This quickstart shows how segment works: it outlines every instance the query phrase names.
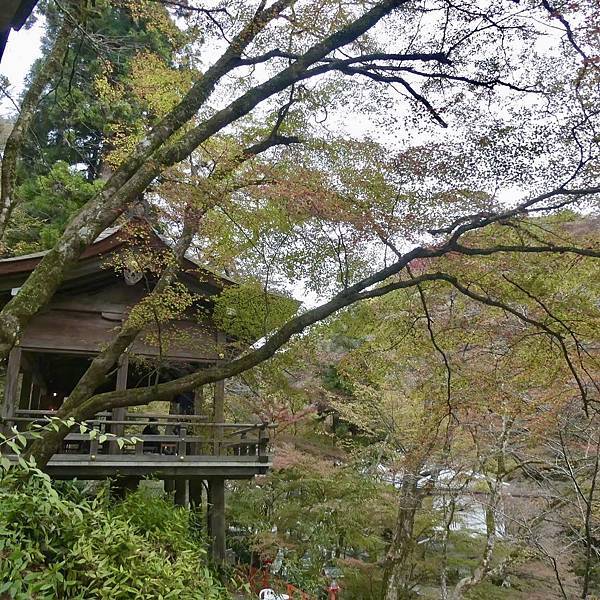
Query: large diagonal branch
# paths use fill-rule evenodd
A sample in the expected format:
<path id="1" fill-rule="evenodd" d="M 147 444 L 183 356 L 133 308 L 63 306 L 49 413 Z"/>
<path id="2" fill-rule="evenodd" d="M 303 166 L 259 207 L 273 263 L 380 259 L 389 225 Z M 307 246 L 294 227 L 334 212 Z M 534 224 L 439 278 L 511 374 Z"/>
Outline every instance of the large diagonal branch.
<path id="1" fill-rule="evenodd" d="M 337 294 L 329 301 L 289 320 L 260 347 L 226 364 L 200 371 L 172 381 L 148 387 L 100 394 L 86 399 L 84 393 L 79 397 L 76 405 L 70 402 L 60 414 L 82 421 L 105 409 L 146 404 L 155 399 L 172 397 L 176 394 L 192 390 L 203 385 L 238 375 L 269 359 L 295 335 L 302 333 L 306 328 L 325 319 L 336 312 L 359 301 L 380 297 L 398 290 L 418 286 L 431 281 L 444 281 L 454 286 L 459 292 L 480 303 L 506 311 L 522 321 L 541 330 L 557 342 L 578 385 L 585 403 L 587 399 L 585 388 L 571 360 L 562 336 L 544 323 L 534 319 L 505 303 L 474 291 L 450 274 L 439 272 L 427 273 L 408 279 L 397 279 L 387 284 L 383 282 L 398 275 L 415 260 L 436 258 L 455 251 L 458 244 L 453 235 L 447 242 L 437 247 L 417 247 L 404 254 L 397 254 L 398 260 L 394 263 L 350 286 Z M 47 444 L 40 443 L 36 449 L 36 455 L 42 464 L 49 459 L 67 430 L 62 428 L 57 434 L 51 433 Z"/>
<path id="2" fill-rule="evenodd" d="M 393 291 L 413 287 L 428 281 L 447 281 L 463 294 L 478 302 L 504 310 L 524 322 L 541 330 L 557 342 L 581 393 L 582 400 L 587 404 L 587 394 L 582 381 L 570 358 L 567 347 L 561 335 L 542 322 L 532 318 L 505 303 L 474 291 L 463 284 L 454 276 L 439 272 L 426 274 L 407 280 L 398 280 L 385 285 L 378 285 L 391 277 L 400 273 L 413 261 L 418 259 L 439 257 L 453 251 L 454 241 L 450 240 L 439 248 L 418 247 L 403 255 L 397 262 L 358 282 L 335 295 L 331 300 L 288 321 L 259 348 L 225 365 L 212 368 L 189 375 L 185 377 L 150 388 L 141 388 L 124 392 L 112 392 L 98 395 L 90 399 L 84 408 L 86 417 L 112 406 L 141 405 L 160 397 L 167 397 L 177 393 L 191 390 L 204 384 L 235 376 L 259 364 L 273 356 L 291 337 L 300 333 L 310 326 L 330 316 L 336 312 L 359 301 L 383 296 Z"/>
<path id="3" fill-rule="evenodd" d="M 385 16 L 409 0 L 382 0 L 359 18 L 314 45 L 294 63 L 262 84 L 255 87 L 182 136 L 179 140 L 160 148 L 148 159 L 145 150 L 161 146 L 173 121 L 178 125 L 181 119 L 179 106 L 174 110 L 178 117 L 166 116 L 167 124 L 157 127 L 107 183 L 103 191 L 89 202 L 69 224 L 58 243 L 45 256 L 14 298 L 0 312 L 0 357 L 6 357 L 26 323 L 48 302 L 62 281 L 68 268 L 75 263 L 81 253 L 99 234 L 102 230 L 111 224 L 130 202 L 143 192 L 163 169 L 183 160 L 204 142 L 227 126 L 246 115 L 262 102 L 308 76 L 306 73 L 309 67 L 333 51 L 348 44 L 366 32 Z M 221 66 L 220 74 L 232 64 L 231 60 Z M 268 10 L 276 6 L 282 10 L 286 3 L 281 0 Z"/>
<path id="4" fill-rule="evenodd" d="M 446 54 L 441 52 L 435 52 L 433 53 L 380 53 L 364 54 L 360 56 L 343 59 L 332 58 L 328 57 L 324 58 L 320 61 L 328 66 L 329 69 L 335 69 L 359 63 L 363 64 L 375 61 L 416 62 L 436 62 L 449 65 L 452 64 Z M 294 53 L 275 49 L 263 54 L 253 57 L 238 60 L 238 65 L 254 65 L 266 62 L 274 58 L 284 58 L 290 60 L 297 60 L 301 55 Z"/>
<path id="5" fill-rule="evenodd" d="M 490 224 L 517 217 L 522 217 L 534 212 L 554 209 L 542 203 L 555 198 L 565 197 L 570 199 L 574 203 L 590 196 L 600 194 L 600 186 L 590 186 L 582 188 L 568 188 L 563 184 L 549 191 L 530 198 L 518 204 L 514 208 L 498 212 L 490 212 L 486 211 L 459 217 L 449 225 L 441 228 L 428 230 L 431 235 L 449 234 L 453 233 L 456 238 L 460 237 L 466 231 Z"/>
<path id="6" fill-rule="evenodd" d="M 88 399 L 103 382 L 120 357 L 134 342 L 142 330 L 139 319 L 131 319 L 132 310 L 117 334 L 105 348 L 94 357 L 89 366 L 56 414 L 60 418 L 77 412 L 80 405 Z M 182 232 L 177 242 L 172 249 L 170 259 L 154 288 L 145 300 L 152 302 L 160 297 L 177 278 L 181 263 L 193 240 L 198 221 L 217 201 L 213 200 L 204 204 L 200 214 L 190 206 L 185 209 Z M 282 137 L 275 128 L 265 140 L 241 151 L 235 159 L 216 169 L 207 179 L 215 183 L 225 179 L 240 166 L 270 148 L 282 144 L 296 143 L 295 139 Z M 36 457 L 38 465 L 45 465 L 69 431 L 67 425 L 61 424 L 57 430 L 51 429 L 39 439 L 33 442 L 28 452 Z"/>

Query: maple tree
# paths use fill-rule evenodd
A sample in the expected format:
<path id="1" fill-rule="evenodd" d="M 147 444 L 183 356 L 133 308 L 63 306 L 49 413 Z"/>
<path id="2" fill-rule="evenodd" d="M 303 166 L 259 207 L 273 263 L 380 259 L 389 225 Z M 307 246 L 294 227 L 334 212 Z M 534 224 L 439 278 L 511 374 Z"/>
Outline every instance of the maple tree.
<path id="1" fill-rule="evenodd" d="M 470 276 L 474 298 L 438 284 L 409 289 L 358 305 L 319 329 L 320 349 L 316 356 L 314 369 L 332 360 L 337 374 L 327 405 L 360 434 L 352 441 L 368 473 L 396 483 L 397 519 L 385 557 L 384 598 L 410 597 L 412 588 L 431 568 L 422 555 L 439 555 L 440 589 L 443 598 L 459 598 L 488 579 L 502 574 L 531 554 L 550 565 L 563 598 L 574 592 L 564 554 L 575 564 L 583 598 L 593 589 L 597 557 L 594 546 L 597 464 L 597 402 L 598 398 L 597 303 L 598 263 L 592 260 L 542 255 L 524 265 L 514 263 L 515 257 L 496 255 L 483 260 L 437 259 L 434 264 L 452 278 Z M 449 550 L 458 534 L 451 527 L 459 517 L 459 507 L 473 492 L 481 496 L 483 537 L 480 560 L 470 573 L 457 578 L 449 573 Z M 528 225 L 574 235 L 580 239 L 594 231 L 595 223 L 570 214 L 554 220 L 538 219 Z M 427 512 L 426 501 L 440 498 L 435 525 L 415 525 Z M 553 548 L 552 537 L 564 538 L 564 549 Z M 556 531 L 557 512 L 568 526 Z M 533 498 L 520 505 L 513 495 Z M 533 511 L 527 502 L 538 503 Z"/>
<path id="2" fill-rule="evenodd" d="M 598 76 L 594 34 L 570 24 L 586 7 L 555 9 L 547 3 L 523 8 L 499 2 L 459 4 L 442 1 L 420 6 L 404 0 L 343 4 L 273 1 L 228 3 L 227 9 L 194 2 L 172 5 L 195 24 L 187 29 L 188 41 L 173 43 L 173 55 L 139 53 L 132 57 L 126 76 L 112 77 L 110 63 L 93 81 L 105 105 L 135 96 L 138 113 L 128 122 L 118 119 L 100 137 L 102 161 L 109 166 L 100 189 L 77 210 L 58 239 L 17 294 L 0 312 L 0 349 L 5 357 L 31 318 L 47 303 L 85 247 L 143 194 L 156 199 L 164 223 L 175 222 L 173 260 L 166 261 L 150 301 L 173 295 L 177 262 L 191 246 L 211 267 L 243 270 L 271 284 L 287 277 L 330 299 L 289 319 L 285 309 L 273 322 L 259 324 L 266 336 L 263 344 L 226 363 L 155 386 L 101 394 L 95 391 L 142 328 L 139 318 L 128 319 L 109 346 L 99 353 L 60 410 L 60 416 L 83 420 L 104 409 L 144 404 L 239 374 L 272 357 L 291 338 L 350 305 L 409 288 L 424 290 L 431 282 L 443 282 L 472 300 L 504 310 L 558 341 L 558 337 L 505 302 L 478 290 L 467 270 L 456 274 L 439 269 L 434 259 L 451 255 L 450 265 L 468 264 L 488 256 L 570 255 L 599 258 L 596 239 L 582 245 L 530 225 L 528 218 L 570 206 L 592 206 L 598 192 L 595 125 Z M 422 142 L 391 151 L 385 143 L 329 133 L 318 120 L 351 103 L 357 119 L 374 112 L 399 136 L 420 134 Z M 57 5 L 62 23 L 44 60 L 51 66 L 64 48 L 60 41 L 63 30 L 73 46 L 98 43 L 87 4 L 74 1 Z M 118 9 L 164 33 L 174 26 L 167 10 L 152 15 L 154 3 L 103 2 L 103 10 Z M 68 430 L 64 427 L 34 442 L 31 450 L 43 466 Z M 15 161 L 5 154 L 8 192 L 3 201 L 6 215 L 13 209 Z M 15 157 L 28 127 L 24 110 L 12 152 Z M 504 202 L 497 194 L 507 188 L 522 200 Z M 48 82 L 42 78 L 30 101 L 33 107 Z M 439 143 L 429 121 L 450 133 Z M 551 29 L 556 31 L 547 56 L 540 55 Z M 52 78 L 53 70 L 40 66 L 37 75 Z M 494 237 L 472 235 L 493 227 Z M 582 382 L 576 368 L 569 375 Z M 568 348 L 562 358 L 572 363 Z"/>

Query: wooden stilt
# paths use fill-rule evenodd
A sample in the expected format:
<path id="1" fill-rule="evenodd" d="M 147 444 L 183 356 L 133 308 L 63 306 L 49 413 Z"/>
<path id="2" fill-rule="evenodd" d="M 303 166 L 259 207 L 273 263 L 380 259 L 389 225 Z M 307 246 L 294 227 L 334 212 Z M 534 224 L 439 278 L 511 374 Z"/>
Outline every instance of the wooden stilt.
<path id="1" fill-rule="evenodd" d="M 196 477 L 189 480 L 189 498 L 190 508 L 199 512 L 202 508 L 202 502 L 203 488 L 204 488 L 202 480 Z"/>
<path id="2" fill-rule="evenodd" d="M 210 533 L 212 540 L 212 558 L 217 565 L 221 563 L 225 560 L 226 540 L 225 513 L 225 480 L 221 478 L 209 480 L 210 500 L 209 520 L 210 522 Z"/>
<path id="3" fill-rule="evenodd" d="M 112 492 L 116 498 L 122 499 L 129 493 L 138 490 L 140 478 L 133 476 L 120 476 L 122 477 L 117 477 L 115 482 L 112 486 Z"/>
<path id="4" fill-rule="evenodd" d="M 120 358 L 116 381 L 116 390 L 118 391 L 127 389 L 128 368 L 129 358 L 127 354 L 123 354 Z M 112 410 L 112 419 L 118 421 L 124 421 L 128 410 L 123 406 L 122 408 L 116 408 Z M 111 433 L 112 433 L 118 436 L 123 436 L 124 430 L 124 425 L 120 424 L 111 426 Z M 109 454 L 120 454 L 121 450 L 116 442 L 114 441 L 109 443 Z"/>
<path id="5" fill-rule="evenodd" d="M 174 500 L 176 505 L 187 508 L 189 505 L 189 494 L 188 479 L 176 479 L 175 482 L 175 495 Z"/>

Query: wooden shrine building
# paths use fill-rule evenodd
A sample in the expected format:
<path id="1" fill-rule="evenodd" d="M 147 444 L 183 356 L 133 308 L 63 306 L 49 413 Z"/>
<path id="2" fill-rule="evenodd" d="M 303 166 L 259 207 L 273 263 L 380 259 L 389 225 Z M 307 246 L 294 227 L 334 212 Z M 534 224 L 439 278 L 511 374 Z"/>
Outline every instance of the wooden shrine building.
<path id="1" fill-rule="evenodd" d="M 147 475 L 165 480 L 165 490 L 174 491 L 176 503 L 201 505 L 204 491 L 214 559 L 221 562 L 225 554 L 225 479 L 247 479 L 266 472 L 271 465 L 269 450 L 269 423 L 227 423 L 224 418 L 224 381 L 212 385 L 212 400 L 202 388 L 184 398 L 164 398 L 165 411 L 115 409 L 110 413 L 97 414 L 87 425 L 98 433 L 70 433 L 59 451 L 48 463 L 47 472 L 55 479 L 97 479 L 119 477 L 130 484 Z M 168 243 L 147 225 L 126 226 L 107 230 L 84 252 L 48 305 L 32 319 L 9 356 L 1 416 L 4 427 L 16 426 L 24 432 L 32 422 L 43 423 L 53 416 L 89 365 L 90 361 L 114 335 L 116 330 L 128 313 L 154 286 L 155 276 L 124 265 L 136 251 L 146 255 L 168 250 Z M 122 390 L 169 380 L 191 370 L 215 365 L 227 355 L 227 335 L 217 329 L 212 319 L 213 298 L 228 286 L 236 285 L 233 281 L 213 274 L 186 257 L 177 278 L 193 295 L 193 304 L 179 318 L 160 325 L 149 323 L 98 391 Z M 43 256 L 44 252 L 0 260 L 0 301 L 3 305 L 14 295 Z M 120 445 L 106 433 L 138 440 Z M 145 236 L 139 237 L 135 227 L 142 227 Z"/>

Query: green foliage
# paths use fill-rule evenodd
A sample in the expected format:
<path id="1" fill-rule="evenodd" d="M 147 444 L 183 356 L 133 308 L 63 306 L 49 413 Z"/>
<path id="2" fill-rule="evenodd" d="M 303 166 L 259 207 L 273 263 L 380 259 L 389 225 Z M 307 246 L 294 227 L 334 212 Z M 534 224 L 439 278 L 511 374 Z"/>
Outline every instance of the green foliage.
<path id="1" fill-rule="evenodd" d="M 21 254 L 51 248 L 57 241 L 71 217 L 103 186 L 101 181 L 89 183 L 82 174 L 75 172 L 64 162 L 58 161 L 47 174 L 28 179 L 18 188 L 18 195 L 21 200 L 10 226 L 6 233 L 6 242 L 12 254 Z"/>
<path id="2" fill-rule="evenodd" d="M 228 597 L 207 566 L 205 543 L 198 534 L 193 522 L 193 513 L 176 507 L 168 500 L 148 495 L 142 490 L 130 495 L 123 502 L 115 503 L 105 485 L 96 496 L 87 497 L 77 484 L 66 483 L 57 488 L 47 475 L 36 468 L 34 462 L 20 456 L 26 440 L 23 435 L 15 432 L 12 438 L 2 438 L 0 445 L 11 447 L 19 461 L 11 466 L 5 454 L 0 461 L 0 596 L 17 600 L 90 599 L 110 599 L 118 600 L 147 599 L 220 600 Z M 54 429 L 60 425 L 57 420 L 47 426 Z"/>
<path id="3" fill-rule="evenodd" d="M 297 311 L 297 303 L 292 299 L 266 292 L 263 286 L 257 282 L 248 282 L 227 288 L 218 296 L 214 298 L 215 303 L 214 316 L 215 323 L 224 331 L 243 342 L 251 342 L 267 335 L 291 317 Z"/>
<path id="4" fill-rule="evenodd" d="M 11 598 L 20 599 L 36 598 L 121 599 L 145 598 L 218 599 L 226 596 L 208 570 L 205 550 L 189 533 L 189 512 L 174 507 L 166 500 L 149 496 L 140 491 L 129 496 L 123 503 L 112 506 L 104 492 L 92 499 L 84 498 L 72 486 L 67 497 L 58 493 L 47 477 L 38 472 L 23 480 L 19 474 L 10 471 L 3 479 L 0 491 L 0 551 L 6 560 L 0 561 L 0 590 Z"/>
<path id="5" fill-rule="evenodd" d="M 262 556 L 273 558 L 281 548 L 285 554 L 281 574 L 287 580 L 308 591 L 323 589 L 323 567 L 345 556 L 360 556 L 359 563 L 368 558 L 373 562 L 385 547 L 381 535 L 383 522 L 391 516 L 391 507 L 381 487 L 350 468 L 330 468 L 307 459 L 299 464 L 272 473 L 259 486 L 239 484 L 232 494 L 229 503 L 231 521 L 239 532 L 236 542 L 240 548 L 252 548 Z"/>
<path id="6" fill-rule="evenodd" d="M 336 366 L 332 364 L 333 365 L 328 365 L 323 374 L 323 382 L 326 388 L 335 391 L 339 391 L 348 394 L 352 394 L 352 382 L 348 381 L 339 371 Z"/>
<path id="7" fill-rule="evenodd" d="M 118 2 L 98 0 L 86 6 L 84 18 L 86 34 L 81 38 L 75 35 L 63 62 L 64 67 L 50 83 L 51 92 L 43 97 L 35 118 L 24 155 L 28 171 L 23 173 L 23 179 L 33 174 L 48 172 L 48 166 L 61 159 L 71 165 L 84 164 L 90 180 L 100 175 L 106 152 L 112 148 L 115 123 L 120 130 L 132 127 L 142 119 L 147 105 L 132 93 L 111 97 L 104 94 L 97 84 L 102 81 L 116 89 L 128 85 L 132 75 L 132 62 L 141 47 L 168 64 L 173 60 L 174 50 L 183 44 L 182 34 L 171 23 L 165 8 L 147 0 L 125 0 Z M 63 12 L 52 3 L 40 2 L 42 12 L 46 18 L 48 36 L 42 41 L 43 50 L 47 51 Z M 98 36 L 99 44 L 89 43 L 92 36 Z M 34 64 L 32 72 L 42 67 L 39 61 Z"/>

